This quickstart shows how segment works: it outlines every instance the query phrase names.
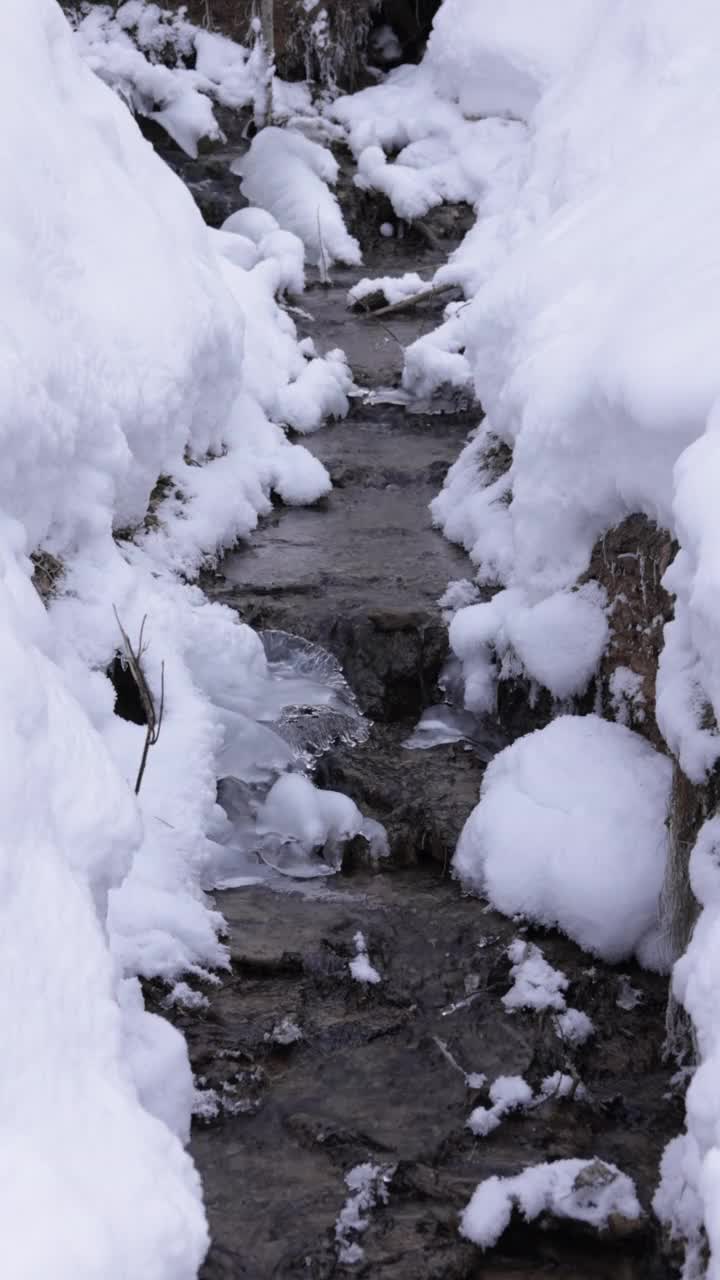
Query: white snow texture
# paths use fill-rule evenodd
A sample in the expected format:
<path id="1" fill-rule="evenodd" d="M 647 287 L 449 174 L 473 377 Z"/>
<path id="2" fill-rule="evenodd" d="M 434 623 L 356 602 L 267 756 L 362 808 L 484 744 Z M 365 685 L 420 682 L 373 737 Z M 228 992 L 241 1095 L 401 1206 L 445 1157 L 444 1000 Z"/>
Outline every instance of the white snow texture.
<path id="1" fill-rule="evenodd" d="M 493 905 L 510 916 L 517 913 L 545 926 L 558 926 L 584 948 L 613 963 L 636 952 L 648 964 L 659 966 L 658 902 L 665 866 L 667 839 L 665 824 L 672 774 L 672 764 L 626 727 L 591 716 L 563 716 L 501 751 L 488 766 L 482 783 L 481 800 L 463 828 L 454 859 L 454 871 L 463 881 L 488 896 Z"/>
<path id="2" fill-rule="evenodd" d="M 466 199 L 475 207 L 477 222 L 434 281 L 461 285 L 468 305 L 447 307 L 443 324 L 414 343 L 406 353 L 404 387 L 423 398 L 444 384 L 475 391 L 487 414 L 432 507 L 438 526 L 470 552 L 481 584 L 502 588 L 494 600 L 458 611 L 450 635 L 464 668 L 468 707 L 492 712 L 498 679 L 524 671 L 562 701 L 585 688 L 605 644 L 603 600 L 578 610 L 572 601 L 596 540 L 627 516 L 639 512 L 674 536 L 680 548 L 663 582 L 674 598 L 674 616 L 664 629 L 654 712 L 661 732 L 688 779 L 701 785 L 720 756 L 720 372 L 715 349 L 720 320 L 720 184 L 716 149 L 720 88 L 716 72 L 720 12 L 712 0 L 650 0 L 638 6 L 619 1 L 443 0 L 424 61 L 330 108 L 358 158 L 358 184 L 387 193 L 399 218 L 416 218 L 444 200 Z M 515 744 L 489 768 L 480 806 L 462 837 L 455 868 L 500 906 L 567 929 L 582 944 L 611 959 L 635 951 L 648 963 L 663 963 L 653 935 L 654 902 L 662 871 L 669 765 L 639 741 L 588 717 Z M 701 1062 L 686 1099 L 688 1132 L 668 1149 L 658 1207 L 676 1232 L 690 1239 L 685 1276 L 720 1278 L 720 1108 L 716 1086 L 720 1037 L 720 837 L 712 820 L 692 855 L 692 880 L 703 911 L 675 977 L 676 991 L 692 1016 Z M 616 717 L 639 725 L 649 712 L 628 669 L 616 675 L 609 691 Z M 704 1260 L 703 1223 L 710 1242 L 710 1260 Z"/>
<path id="3" fill-rule="evenodd" d="M 215 791 L 221 750 L 257 757 L 258 719 L 271 682 L 261 642 L 229 612 L 184 583 L 221 547 L 250 532 L 276 489 L 286 502 L 312 502 L 331 487 L 325 469 L 300 446 L 290 446 L 279 422 L 313 430 L 328 413 L 345 413 L 350 374 L 339 352 L 321 360 L 297 342 L 292 322 L 274 298 L 302 278 L 303 245 L 267 215 L 262 236 L 208 233 L 187 191 L 142 138 L 125 104 L 85 66 L 56 0 L 5 0 L 0 51 L 1 162 L 10 179 L 0 191 L 0 265 L 4 286 L 0 381 L 3 464 L 0 480 L 0 688 L 4 762 L 0 784 L 3 1050 L 0 1078 L 5 1113 L 0 1216 L 4 1273 L 16 1280 L 126 1280 L 193 1280 L 208 1245 L 200 1182 L 183 1145 L 187 1139 L 194 1088 L 184 1042 L 168 1023 L 144 1011 L 138 975 L 167 978 L 227 963 L 216 916 L 201 891 L 213 882 L 214 837 L 220 820 Z M 132 794 L 145 730 L 113 715 L 114 693 L 105 672 L 121 643 L 113 605 L 134 641 L 146 615 L 144 666 L 157 698 L 163 662 L 166 694 L 163 733 L 150 758 L 139 798 Z M 53 556 L 61 571 L 46 609 L 32 584 L 32 551 Z M 143 523 L 152 490 L 161 475 L 152 522 Z"/>

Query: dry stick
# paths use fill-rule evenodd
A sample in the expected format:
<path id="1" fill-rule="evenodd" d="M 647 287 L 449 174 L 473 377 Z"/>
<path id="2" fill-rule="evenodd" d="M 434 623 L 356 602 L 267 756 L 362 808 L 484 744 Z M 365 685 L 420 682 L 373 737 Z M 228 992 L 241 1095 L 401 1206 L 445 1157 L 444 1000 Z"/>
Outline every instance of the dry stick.
<path id="1" fill-rule="evenodd" d="M 388 315 L 398 313 L 411 308 L 423 302 L 451 291 L 460 287 L 453 283 L 447 283 L 440 285 L 434 285 L 406 298 L 376 310 L 370 310 L 365 313 L 368 318 L 378 318 Z"/>
<path id="2" fill-rule="evenodd" d="M 164 709 L 164 660 L 161 664 L 161 687 L 159 712 L 156 713 L 154 699 L 142 669 L 141 660 L 147 646 L 143 644 L 144 631 L 147 615 L 143 617 L 140 630 L 137 651 L 133 649 L 132 644 L 120 620 L 117 608 L 112 606 L 122 636 L 127 664 L 137 688 L 143 710 L 146 716 L 147 728 L 144 746 L 135 786 L 135 795 L 139 793 L 145 770 L 150 747 L 158 742 L 162 725 Z"/>

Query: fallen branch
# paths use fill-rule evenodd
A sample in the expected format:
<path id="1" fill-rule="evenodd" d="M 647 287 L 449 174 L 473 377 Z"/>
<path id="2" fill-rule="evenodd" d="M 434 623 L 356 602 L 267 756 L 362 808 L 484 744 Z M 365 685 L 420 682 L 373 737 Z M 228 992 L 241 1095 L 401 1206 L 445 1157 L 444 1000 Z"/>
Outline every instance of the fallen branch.
<path id="1" fill-rule="evenodd" d="M 142 707 L 146 718 L 147 730 L 140 764 L 135 786 L 135 795 L 139 793 L 145 770 L 150 747 L 155 745 L 159 739 L 164 711 L 164 662 L 161 663 L 161 684 L 159 709 L 156 713 L 155 701 L 142 668 L 142 657 L 147 647 L 143 642 L 146 615 L 142 620 L 137 649 L 133 649 L 132 644 L 120 620 L 116 607 L 112 606 L 123 641 L 126 662 L 137 688 Z"/>
<path id="2" fill-rule="evenodd" d="M 377 310 L 368 310 L 364 313 L 369 317 L 376 318 L 398 313 L 459 288 L 455 283 L 447 283 L 440 285 L 434 285 L 392 304 L 387 305 Z"/>

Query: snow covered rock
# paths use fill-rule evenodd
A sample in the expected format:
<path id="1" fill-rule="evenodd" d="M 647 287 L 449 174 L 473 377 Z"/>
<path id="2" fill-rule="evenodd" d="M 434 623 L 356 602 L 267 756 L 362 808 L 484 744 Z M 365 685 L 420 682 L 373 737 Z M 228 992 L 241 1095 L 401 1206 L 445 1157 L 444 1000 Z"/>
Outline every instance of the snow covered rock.
<path id="1" fill-rule="evenodd" d="M 454 871 L 463 883 L 487 895 L 493 905 L 508 915 L 519 913 L 546 926 L 557 926 L 586 949 L 612 962 L 635 953 L 649 967 L 661 967 L 658 931 L 658 901 L 665 866 L 667 839 L 665 824 L 672 775 L 671 763 L 630 730 L 592 716 L 564 717 L 508 746 L 490 763 L 483 781 L 480 802 L 466 823 L 454 859 Z"/>
<path id="2" fill-rule="evenodd" d="M 518 1211 L 529 1222 L 544 1214 L 561 1222 L 570 1221 L 623 1237 L 642 1227 L 643 1215 L 632 1180 L 613 1166 L 596 1158 L 590 1161 L 577 1159 L 561 1160 L 530 1167 L 514 1177 L 491 1177 L 479 1185 L 462 1216 L 461 1233 L 484 1249 L 495 1245 L 509 1224 L 513 1211 Z"/>

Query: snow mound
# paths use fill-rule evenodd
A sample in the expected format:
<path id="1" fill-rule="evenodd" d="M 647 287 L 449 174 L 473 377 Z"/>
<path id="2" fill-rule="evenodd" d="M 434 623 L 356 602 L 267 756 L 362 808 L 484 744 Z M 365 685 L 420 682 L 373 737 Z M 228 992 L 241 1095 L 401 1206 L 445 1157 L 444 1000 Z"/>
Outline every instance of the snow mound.
<path id="1" fill-rule="evenodd" d="M 511 116 L 528 120 L 544 91 L 577 54 L 599 8 L 598 0 L 553 0 L 552 11 L 535 0 L 518 0 L 499 6 L 491 0 L 475 0 L 470 10 L 465 0 L 444 0 L 435 18 L 424 64 L 430 74 L 435 90 L 441 97 L 456 101 L 465 116 Z"/>
<path id="2" fill-rule="evenodd" d="M 612 1217 L 634 1222 L 643 1216 L 632 1180 L 615 1167 L 596 1158 L 591 1161 L 578 1159 L 560 1160 L 530 1167 L 514 1177 L 491 1177 L 478 1186 L 462 1215 L 460 1231 L 463 1235 L 484 1249 L 495 1245 L 510 1223 L 513 1211 L 519 1211 L 528 1223 L 546 1212 L 557 1219 L 584 1223 L 603 1231 Z"/>
<path id="3" fill-rule="evenodd" d="M 188 193 L 142 138 L 125 104 L 81 61 L 72 33 L 54 0 L 6 0 L 0 54 L 1 160 L 15 179 L 0 192 L 0 258 L 7 310 L 0 340 L 0 410 L 4 462 L 0 482 L 0 701 L 3 729 L 3 903 L 1 1007 L 6 1042 L 0 1084 L 9 1105 L 4 1152 L 3 1257 L 13 1278 L 194 1280 L 209 1242 L 199 1180 L 185 1150 L 194 1093 L 185 1043 L 167 1022 L 144 1011 L 139 976 L 175 981 L 227 963 L 220 918 L 202 891 L 216 881 L 221 815 L 215 796 L 224 753 L 244 761 L 246 772 L 259 759 L 278 702 L 261 640 L 228 609 L 210 602 L 189 582 L 222 546 L 250 533 L 276 491 L 291 501 L 312 501 L 329 489 L 328 473 L 306 450 L 290 444 L 279 422 L 318 423 L 329 404 L 339 413 L 349 372 L 337 354 L 325 361 L 298 343 L 293 322 L 276 300 L 302 263 L 302 245 L 276 228 L 239 267 L 225 239 L 210 235 Z M 116 617 L 136 643 L 145 618 L 143 668 L 157 705 L 165 688 L 163 732 L 150 753 L 139 796 L 133 795 L 146 729 L 115 714 L 115 692 L 106 673 L 123 645 Z M 43 604 L 32 581 L 34 552 L 57 566 L 53 591 Z M 278 401 L 298 382 L 304 389 L 294 408 L 281 413 Z M 124 6 L 143 20 L 153 7 Z M 291 749 L 273 734 L 275 752 Z M 44 1230 L 27 1232 L 36 1217 Z"/>
<path id="4" fill-rule="evenodd" d="M 362 984 L 378 985 L 381 981 L 380 975 L 369 959 L 366 940 L 362 932 L 358 931 L 355 935 L 354 940 L 356 954 L 349 964 L 350 973 L 354 980 Z"/>
<path id="5" fill-rule="evenodd" d="M 535 604 L 529 604 L 523 592 L 512 589 L 500 591 L 489 602 L 470 605 L 457 611 L 451 621 L 449 635 L 451 648 L 462 661 L 466 683 L 465 702 L 468 709 L 475 711 L 493 711 L 495 703 L 495 683 L 500 665 L 517 658 L 523 671 L 561 700 L 585 692 L 608 642 L 609 632 L 600 591 L 595 584 L 588 584 L 576 592 L 557 592 Z"/>
<path id="6" fill-rule="evenodd" d="M 347 232 L 337 199 L 329 187 L 337 182 L 338 165 L 331 152 L 320 144 L 288 129 L 266 127 L 255 136 L 249 152 L 242 162 L 242 190 L 247 199 L 272 214 L 280 226 L 297 234 L 305 246 L 311 262 L 325 272 L 335 261 L 356 266 L 362 261 L 358 242 Z"/>
<path id="7" fill-rule="evenodd" d="M 672 774 L 672 764 L 632 731 L 594 716 L 564 716 L 500 752 L 488 767 L 482 785 L 480 802 L 463 828 L 453 863 L 455 874 L 468 886 L 486 895 L 495 907 L 509 915 L 519 913 L 543 925 L 559 928 L 583 947 L 612 963 L 635 952 L 646 964 L 658 967 L 658 899 L 663 878 L 667 844 L 665 824 Z"/>

